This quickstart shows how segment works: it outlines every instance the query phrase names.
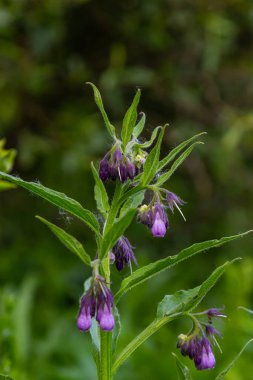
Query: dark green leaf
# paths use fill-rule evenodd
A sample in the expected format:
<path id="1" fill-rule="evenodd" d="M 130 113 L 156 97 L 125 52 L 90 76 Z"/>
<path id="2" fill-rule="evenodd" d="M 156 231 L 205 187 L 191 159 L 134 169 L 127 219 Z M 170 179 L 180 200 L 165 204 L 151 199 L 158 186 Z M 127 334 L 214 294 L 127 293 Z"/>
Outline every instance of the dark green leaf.
<path id="1" fill-rule="evenodd" d="M 75 200 L 68 197 L 63 193 L 58 192 L 48 188 L 38 183 L 31 182 L 27 182 L 19 178 L 0 172 L 0 178 L 2 178 L 24 188 L 41 197 L 45 199 L 49 202 L 61 208 L 74 215 L 86 223 L 95 233 L 99 234 L 99 225 L 97 220 L 93 214 L 90 211 L 83 208 L 80 203 Z"/>
<path id="2" fill-rule="evenodd" d="M 158 171 L 159 171 L 162 169 L 172 161 L 186 146 L 194 140 L 201 136 L 206 134 L 206 132 L 203 132 L 198 134 L 183 142 L 177 146 L 173 149 L 171 151 L 168 155 L 161 160 L 159 164 Z"/>
<path id="3" fill-rule="evenodd" d="M 96 103 L 101 113 L 104 120 L 104 122 L 110 135 L 114 138 L 115 138 L 115 129 L 113 125 L 110 122 L 104 108 L 102 98 L 100 93 L 98 89 L 93 83 L 89 82 L 86 83 L 88 84 L 93 88 L 94 94 L 95 103 Z"/>
<path id="4" fill-rule="evenodd" d="M 149 264 L 145 266 L 134 271 L 131 275 L 127 277 L 122 281 L 121 286 L 119 290 L 115 296 L 116 303 L 122 296 L 124 294 L 136 286 L 144 282 L 163 271 L 197 254 L 212 248 L 217 247 L 246 235 L 253 231 L 251 230 L 244 233 L 228 237 L 224 237 L 220 239 L 216 239 L 198 243 L 196 243 L 191 246 L 184 249 L 178 254 L 173 256 L 169 256 L 165 258 Z"/>
<path id="5" fill-rule="evenodd" d="M 49 228 L 55 235 L 69 250 L 77 255 L 85 264 L 90 265 L 91 263 L 90 256 L 87 254 L 82 245 L 77 239 L 69 234 L 59 227 L 39 216 L 36 216 L 40 221 L 49 227 Z"/>
<path id="6" fill-rule="evenodd" d="M 166 295 L 162 301 L 158 305 L 157 313 L 157 317 L 160 318 L 172 315 L 176 313 L 184 313 L 189 312 L 196 308 L 206 295 L 216 283 L 225 271 L 229 265 L 238 260 L 239 259 L 234 259 L 236 260 L 228 261 L 224 264 L 216 269 L 201 285 L 192 289 L 186 290 L 181 290 L 172 295 Z"/>
<path id="7" fill-rule="evenodd" d="M 107 193 L 104 185 L 100 178 L 96 169 L 93 164 L 92 162 L 91 164 L 92 170 L 95 182 L 95 197 L 98 209 L 105 217 L 110 208 L 109 206 Z"/>
<path id="8" fill-rule="evenodd" d="M 148 156 L 144 165 L 143 172 L 140 182 L 142 186 L 148 185 L 152 180 L 156 174 L 159 162 L 160 150 L 165 128 L 167 126 L 163 127 L 160 133 L 156 144 L 151 151 Z"/>
<path id="9" fill-rule="evenodd" d="M 141 93 L 140 89 L 138 89 L 131 105 L 124 116 L 122 130 L 121 134 L 123 145 L 125 148 L 127 144 L 131 138 L 136 121 L 137 117 L 137 108 L 140 98 Z"/>
<path id="10" fill-rule="evenodd" d="M 217 380 L 223 380 L 232 367 L 236 364 L 235 363 L 239 358 L 247 347 L 247 346 L 253 342 L 253 338 L 246 343 L 242 349 L 236 356 L 228 366 L 214 379 Z"/>
<path id="11" fill-rule="evenodd" d="M 178 380 L 191 380 L 191 377 L 189 368 L 181 362 L 177 356 L 173 352 L 172 354 L 175 360 L 177 369 L 178 376 Z"/>
<path id="12" fill-rule="evenodd" d="M 144 113 L 141 113 L 142 116 L 141 117 L 139 121 L 135 127 L 134 126 L 133 132 L 132 134 L 135 139 L 138 138 L 138 137 L 141 133 L 142 132 L 145 125 L 146 117 Z"/>
<path id="13" fill-rule="evenodd" d="M 136 211 L 134 210 L 130 210 L 121 218 L 116 220 L 115 222 L 105 235 L 102 240 L 101 245 L 101 251 L 99 256 L 102 258 L 106 255 L 115 244 L 120 237 L 124 234 L 124 232 L 130 224 L 134 216 Z"/>
<path id="14" fill-rule="evenodd" d="M 190 154 L 196 145 L 203 144 L 202 142 L 194 142 L 189 148 L 185 150 L 179 158 L 174 162 L 169 171 L 166 172 L 159 177 L 156 183 L 157 186 L 160 186 L 164 184 L 172 175 L 177 169 L 184 161 Z"/>

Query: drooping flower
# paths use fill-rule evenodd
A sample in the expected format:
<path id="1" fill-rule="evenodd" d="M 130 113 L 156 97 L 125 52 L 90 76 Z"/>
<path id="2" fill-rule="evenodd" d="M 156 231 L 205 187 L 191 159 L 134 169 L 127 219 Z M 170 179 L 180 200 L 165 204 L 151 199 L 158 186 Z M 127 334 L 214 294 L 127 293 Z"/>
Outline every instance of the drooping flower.
<path id="1" fill-rule="evenodd" d="M 107 154 L 100 162 L 99 173 L 100 178 L 104 183 L 109 177 L 109 162 L 107 156 Z"/>
<path id="2" fill-rule="evenodd" d="M 121 271 L 124 267 L 126 265 L 130 266 L 131 269 L 131 264 L 132 260 L 137 266 L 137 262 L 133 251 L 133 247 L 131 245 L 129 241 L 126 237 L 122 236 L 117 242 L 113 248 L 112 251 L 114 253 L 115 257 L 115 264 L 118 271 Z"/>
<path id="3" fill-rule="evenodd" d="M 143 224 L 150 228 L 152 227 L 153 216 L 152 211 L 152 207 L 148 206 L 145 204 L 139 208 L 139 212 L 137 217 L 138 221 L 139 221 Z"/>
<path id="4" fill-rule="evenodd" d="M 164 209 L 163 205 L 160 204 L 162 203 L 156 202 L 154 206 L 153 214 L 152 227 L 151 226 L 152 235 L 155 237 L 164 237 L 166 233 L 169 223 L 167 214 Z"/>
<path id="5" fill-rule="evenodd" d="M 177 347 L 181 349 L 181 353 L 183 356 L 187 356 L 194 361 L 195 366 L 198 370 L 202 370 L 214 368 L 215 364 L 215 358 L 213 353 L 211 344 L 207 338 L 203 337 L 202 339 L 198 336 L 193 335 L 189 336 L 181 334 L 177 343 Z"/>
<path id="6" fill-rule="evenodd" d="M 146 206 L 148 205 L 144 205 L 139 208 L 138 219 L 141 223 L 149 227 L 154 237 L 164 237 L 166 233 L 167 229 L 169 225 L 169 222 L 167 214 L 163 205 L 157 200 L 153 206 L 152 205 Z"/>
<path id="7" fill-rule="evenodd" d="M 107 286 L 104 279 L 101 276 L 97 275 L 92 280 L 91 286 L 87 291 L 82 297 L 80 303 L 80 307 L 78 316 L 77 321 L 77 326 L 79 330 L 85 332 L 89 330 L 91 326 L 92 322 L 92 318 L 96 316 L 96 320 L 97 320 L 99 324 L 101 329 L 105 331 L 111 331 L 114 327 L 114 317 L 112 311 L 114 302 L 113 299 L 113 295 L 111 291 Z"/>
<path id="8" fill-rule="evenodd" d="M 206 337 L 203 337 L 195 351 L 194 362 L 195 365 L 198 370 L 203 370 L 210 369 L 214 368 L 216 363 L 214 355 L 212 349 L 212 347 L 209 341 Z"/>
<path id="9" fill-rule="evenodd" d="M 178 196 L 174 193 L 169 191 L 166 191 L 166 196 L 168 204 L 169 207 L 173 214 L 174 210 L 174 206 L 182 206 L 185 202 Z"/>
<path id="10" fill-rule="evenodd" d="M 119 145 L 115 147 L 112 151 L 108 152 L 100 163 L 99 175 L 101 180 L 104 182 L 108 179 L 115 180 L 118 178 L 123 184 L 128 178 L 133 179 L 137 173 L 135 165 L 130 158 L 124 155 Z"/>

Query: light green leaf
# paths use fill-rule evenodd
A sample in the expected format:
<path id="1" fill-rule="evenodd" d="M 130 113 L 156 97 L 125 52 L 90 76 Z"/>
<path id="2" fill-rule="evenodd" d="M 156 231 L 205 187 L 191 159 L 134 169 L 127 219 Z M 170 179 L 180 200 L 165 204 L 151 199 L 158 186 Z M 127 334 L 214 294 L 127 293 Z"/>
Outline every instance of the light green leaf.
<path id="1" fill-rule="evenodd" d="M 0 191 L 11 189 L 17 187 L 13 184 L 5 181 L 0 180 Z"/>
<path id="2" fill-rule="evenodd" d="M 169 256 L 165 258 L 149 264 L 145 266 L 134 271 L 131 275 L 127 277 L 122 281 L 121 286 L 119 290 L 115 296 L 115 302 L 118 302 L 119 300 L 125 293 L 156 275 L 167 269 L 172 267 L 189 258 L 197 254 L 212 248 L 217 247 L 229 242 L 245 236 L 253 230 L 251 230 L 244 233 L 228 237 L 224 237 L 220 239 L 216 239 L 198 243 L 196 243 L 191 246 L 184 249 L 177 254 L 173 256 Z"/>
<path id="3" fill-rule="evenodd" d="M 5 144 L 6 140 L 4 139 L 0 139 L 0 171 L 7 172 L 5 173 L 10 172 L 13 166 L 15 157 L 16 157 L 16 151 L 13 149 L 4 149 Z"/>
<path id="4" fill-rule="evenodd" d="M 142 202 L 144 198 L 145 190 L 143 190 L 129 197 L 123 205 L 120 211 L 120 217 L 124 217 L 122 216 L 130 209 L 136 209 Z"/>
<path id="5" fill-rule="evenodd" d="M 151 146 L 155 140 L 157 136 L 158 132 L 158 131 L 163 127 L 159 126 L 155 128 L 152 133 L 150 140 L 146 141 L 145 143 L 139 144 L 140 143 L 135 144 L 135 146 L 140 147 L 142 149 L 147 148 Z"/>
<path id="6" fill-rule="evenodd" d="M 97 220 L 94 215 L 90 211 L 83 208 L 80 203 L 73 199 L 68 197 L 63 193 L 55 191 L 44 186 L 38 183 L 30 182 L 25 181 L 19 178 L 0 172 L 0 177 L 8 181 L 24 188 L 41 197 L 45 199 L 49 202 L 61 208 L 82 220 L 84 222 L 97 234 L 99 234 L 99 225 Z"/>
<path id="7" fill-rule="evenodd" d="M 163 137 L 166 126 L 164 126 L 161 131 L 158 138 L 156 145 L 153 148 L 149 154 L 144 165 L 143 172 L 142 176 L 141 177 L 140 184 L 143 186 L 147 185 L 151 182 L 155 175 L 156 175 L 159 162 L 160 150 Z"/>
<path id="8" fill-rule="evenodd" d="M 135 139 L 137 139 L 143 130 L 144 126 L 145 126 L 146 116 L 142 111 L 141 115 L 142 115 L 139 121 L 135 127 L 134 126 L 133 132 L 132 134 Z"/>
<path id="9" fill-rule="evenodd" d="M 110 135 L 114 138 L 116 137 L 115 133 L 115 129 L 113 125 L 110 122 L 104 108 L 102 98 L 100 93 L 98 89 L 93 83 L 89 82 L 86 82 L 93 88 L 94 94 L 94 99 L 101 113 L 105 124 Z"/>
<path id="10" fill-rule="evenodd" d="M 64 245 L 72 252 L 78 256 L 84 263 L 90 266 L 91 264 L 91 260 L 89 255 L 87 254 L 82 245 L 76 238 L 66 232 L 61 228 L 57 226 L 43 218 L 39 216 L 36 216 L 37 220 L 38 219 L 48 227 L 63 244 Z"/>
<path id="11" fill-rule="evenodd" d="M 131 138 L 136 121 L 137 117 L 137 108 L 140 98 L 141 93 L 140 89 L 138 89 L 131 105 L 124 116 L 122 129 L 121 134 L 122 141 L 123 143 L 123 147 L 126 147 L 127 144 Z"/>
<path id="12" fill-rule="evenodd" d="M 225 271 L 229 265 L 238 260 L 239 259 L 235 259 L 231 261 L 228 261 L 214 271 L 212 273 L 201 285 L 189 290 L 181 290 L 172 295 L 166 295 L 162 301 L 158 305 L 157 313 L 157 317 L 160 318 L 170 316 L 177 313 L 184 313 L 189 312 L 196 308 L 206 295 L 216 283 Z"/>
<path id="13" fill-rule="evenodd" d="M 95 197 L 97 205 L 98 210 L 105 216 L 109 210 L 110 206 L 109 208 L 108 196 L 104 185 L 100 178 L 96 169 L 93 164 L 92 162 L 91 164 L 92 170 L 95 182 Z"/>
<path id="14" fill-rule="evenodd" d="M 157 186 L 160 186 L 164 184 L 172 175 L 177 169 L 184 161 L 190 154 L 196 145 L 203 144 L 202 142 L 195 142 L 188 148 L 184 151 L 180 157 L 174 162 L 169 171 L 166 172 L 159 177 L 156 183 Z"/>
<path id="15" fill-rule="evenodd" d="M 242 349 L 236 356 L 228 366 L 214 379 L 217 380 L 223 380 L 232 367 L 236 364 L 235 363 L 239 358 L 247 347 L 247 346 L 253 342 L 253 339 L 250 339 L 244 346 Z"/>
<path id="16" fill-rule="evenodd" d="M 188 303 L 197 297 L 200 290 L 200 286 L 197 287 L 192 289 L 186 290 L 180 290 L 175 293 L 171 295 L 165 295 L 162 301 L 158 304 L 157 313 L 157 317 L 160 318 L 171 315 L 177 313 L 181 313 L 185 311 L 187 311 L 187 307 Z"/>
<path id="17" fill-rule="evenodd" d="M 119 238 L 123 235 L 125 231 L 132 221 L 133 218 L 135 214 L 136 210 L 130 210 L 121 218 L 116 220 L 115 222 L 105 235 L 102 240 L 100 250 L 100 255 L 99 253 L 100 258 L 103 258 L 110 250 L 116 243 Z"/>
<path id="18" fill-rule="evenodd" d="M 178 380 L 189 380 L 193 379 L 191 377 L 189 368 L 180 361 L 176 354 L 172 353 L 173 356 L 175 360 L 177 369 L 178 376 Z"/>
<path id="19" fill-rule="evenodd" d="M 200 133 L 183 142 L 177 146 L 173 149 L 171 151 L 168 155 L 161 160 L 159 164 L 158 171 L 162 170 L 165 166 L 169 164 L 182 150 L 193 141 L 197 139 L 197 138 L 206 134 L 206 132 L 201 132 L 203 133 Z"/>

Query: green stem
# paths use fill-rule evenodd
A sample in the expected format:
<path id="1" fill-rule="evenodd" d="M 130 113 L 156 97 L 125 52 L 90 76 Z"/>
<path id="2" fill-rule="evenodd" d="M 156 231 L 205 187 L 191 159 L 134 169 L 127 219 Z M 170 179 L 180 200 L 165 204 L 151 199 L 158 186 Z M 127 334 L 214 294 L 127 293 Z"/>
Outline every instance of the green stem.
<path id="1" fill-rule="evenodd" d="M 170 322 L 179 316 L 177 315 L 175 313 L 175 315 L 167 317 L 158 318 L 154 320 L 151 324 L 132 340 L 123 350 L 116 359 L 113 365 L 112 370 L 113 375 L 117 370 L 120 365 L 135 351 L 138 347 L 152 335 L 164 325 Z"/>

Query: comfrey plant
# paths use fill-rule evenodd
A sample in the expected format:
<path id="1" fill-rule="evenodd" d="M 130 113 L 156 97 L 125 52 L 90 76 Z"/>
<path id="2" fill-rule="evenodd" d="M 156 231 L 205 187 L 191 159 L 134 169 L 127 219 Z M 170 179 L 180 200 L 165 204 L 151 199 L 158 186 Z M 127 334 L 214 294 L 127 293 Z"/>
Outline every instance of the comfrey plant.
<path id="1" fill-rule="evenodd" d="M 92 259 L 78 240 L 62 229 L 41 217 L 38 217 L 59 239 L 64 245 L 78 256 L 84 264 L 90 267 L 91 276 L 85 283 L 85 290 L 81 298 L 77 319 L 77 327 L 82 333 L 90 332 L 97 371 L 98 380 L 111 380 L 119 368 L 134 352 L 138 347 L 163 326 L 178 318 L 187 317 L 192 320 L 193 326 L 189 334 L 179 334 L 177 346 L 183 355 L 193 360 L 197 370 L 212 369 L 215 365 L 214 345 L 218 345 L 217 338 L 221 335 L 213 326 L 213 319 L 225 317 L 222 310 L 213 308 L 201 313 L 192 313 L 195 309 L 233 261 L 227 261 L 199 285 L 192 289 L 179 291 L 174 294 L 165 296 L 158 306 L 156 318 L 118 354 L 116 345 L 120 332 L 120 316 L 117 308 L 120 300 L 129 291 L 163 271 L 193 256 L 241 237 L 247 233 L 193 244 L 175 255 L 166 257 L 138 269 L 134 251 L 138 252 L 127 238 L 127 229 L 134 219 L 148 227 L 154 238 L 165 238 L 171 216 L 176 209 L 185 219 L 181 209 L 185 202 L 176 194 L 164 187 L 176 170 L 200 142 L 201 133 L 181 143 L 160 160 L 160 149 L 167 126 L 157 127 L 153 130 L 150 140 L 143 143 L 138 139 L 145 125 L 145 114 L 141 113 L 138 118 L 137 109 L 140 97 L 140 89 L 136 94 L 130 107 L 125 114 L 120 135 L 116 133 L 115 127 L 110 122 L 103 106 L 101 95 L 95 85 L 90 83 L 94 92 L 95 101 L 101 113 L 112 142 L 111 147 L 101 160 L 98 169 L 92 162 L 91 166 L 95 184 L 95 197 L 98 210 L 102 217 L 97 218 L 95 214 L 85 208 L 79 203 L 63 194 L 45 187 L 38 183 L 28 182 L 0 171 L 1 178 L 26 189 L 75 216 L 87 225 L 94 234 L 96 243 L 96 255 Z M 111 282 L 111 271 L 115 270 L 122 271 L 126 267 L 129 273 L 122 281 L 118 290 Z M 177 365 L 181 378 L 189 379 L 188 370 L 177 358 Z M 115 183 L 113 196 L 110 200 L 106 188 L 109 180 Z"/>

